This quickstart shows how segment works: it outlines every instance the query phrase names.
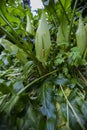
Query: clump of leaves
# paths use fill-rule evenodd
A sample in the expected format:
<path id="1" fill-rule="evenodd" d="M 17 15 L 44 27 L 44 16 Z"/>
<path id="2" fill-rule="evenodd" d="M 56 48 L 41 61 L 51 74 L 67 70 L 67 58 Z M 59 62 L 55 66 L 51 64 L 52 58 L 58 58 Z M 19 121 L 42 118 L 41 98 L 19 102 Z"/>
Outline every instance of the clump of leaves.
<path id="1" fill-rule="evenodd" d="M 87 128 L 86 122 L 87 122 L 86 112 L 87 103 L 87 99 L 86 97 L 87 93 L 86 89 L 87 83 L 86 78 L 87 80 L 87 49 L 86 38 L 87 32 L 86 25 L 86 17 L 82 20 L 80 17 L 78 21 L 79 12 L 80 11 L 76 9 L 78 1 L 76 0 L 73 9 L 71 7 L 71 0 L 43 0 L 44 9 L 38 10 L 38 15 L 33 16 L 31 10 L 27 6 L 24 10 L 20 2 L 17 2 L 13 4 L 9 1 L 8 4 L 5 0 L 0 3 L 0 29 L 1 33 L 0 44 L 1 51 L 0 56 L 0 129 L 6 129 L 13 130 L 17 129 L 30 130 L 71 130 L 75 129 L 80 130 L 86 130 Z M 40 20 L 39 25 L 37 19 Z M 84 46 L 82 45 L 84 41 Z"/>

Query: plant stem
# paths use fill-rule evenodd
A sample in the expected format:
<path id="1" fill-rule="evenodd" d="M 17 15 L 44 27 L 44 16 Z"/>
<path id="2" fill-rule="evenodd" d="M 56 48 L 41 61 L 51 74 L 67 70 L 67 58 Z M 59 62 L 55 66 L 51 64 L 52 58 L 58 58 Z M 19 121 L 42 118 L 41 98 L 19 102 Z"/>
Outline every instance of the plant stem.
<path id="1" fill-rule="evenodd" d="M 81 72 L 79 72 L 81 71 L 77 69 L 78 72 L 80 76 L 84 82 L 84 83 L 87 87 L 87 79 L 85 79 L 85 78 Z"/>
<path id="2" fill-rule="evenodd" d="M 29 84 L 25 86 L 25 87 L 18 92 L 18 95 L 21 94 L 28 88 L 35 83 L 44 78 L 58 71 L 59 70 L 55 70 L 53 71 L 48 73 L 36 79 Z"/>
<path id="3" fill-rule="evenodd" d="M 77 121 L 82 129 L 82 130 L 86 130 L 86 128 L 85 128 L 77 114 L 70 103 L 66 95 L 65 94 L 65 93 L 61 85 L 60 86 L 60 87 L 65 98 L 67 103 L 72 111 L 74 115 L 77 120 Z"/>
<path id="4" fill-rule="evenodd" d="M 0 28 L 3 32 L 4 33 L 16 44 L 18 44 L 18 41 L 14 38 L 16 37 L 11 36 L 13 35 L 11 34 L 6 30 L 4 30 L 6 29 L 0 26 Z"/>
<path id="5" fill-rule="evenodd" d="M 73 22 L 75 11 L 77 4 L 78 0 L 76 0 L 74 6 L 72 13 L 72 15 L 70 25 L 69 37 L 68 39 L 70 42 L 71 36 L 71 34 Z"/>
<path id="6" fill-rule="evenodd" d="M 40 75 L 43 75 L 47 73 L 46 67 L 45 69 L 40 61 L 38 61 L 38 60 L 32 52 L 31 54 L 29 54 L 31 59 L 32 59 L 37 66 L 38 70 Z"/>
<path id="7" fill-rule="evenodd" d="M 70 23 L 70 21 L 67 14 L 66 15 L 66 11 L 63 5 L 62 4 L 61 0 L 58 0 L 60 4 L 65 15 L 67 19 L 68 23 Z"/>
<path id="8" fill-rule="evenodd" d="M 0 14 L 1 18 L 6 22 L 4 23 L 8 23 L 7 24 L 12 30 L 14 34 L 14 35 L 19 42 L 21 43 L 25 43 L 26 45 L 26 42 L 20 37 L 19 37 L 17 33 L 12 26 L 7 19 L 3 14 L 4 13 Z"/>
<path id="9" fill-rule="evenodd" d="M 68 103 L 66 107 L 67 107 L 67 130 L 70 130 L 69 123 L 69 112 Z"/>
<path id="10" fill-rule="evenodd" d="M 85 59 L 87 55 L 87 47 L 84 52 L 83 58 Z"/>

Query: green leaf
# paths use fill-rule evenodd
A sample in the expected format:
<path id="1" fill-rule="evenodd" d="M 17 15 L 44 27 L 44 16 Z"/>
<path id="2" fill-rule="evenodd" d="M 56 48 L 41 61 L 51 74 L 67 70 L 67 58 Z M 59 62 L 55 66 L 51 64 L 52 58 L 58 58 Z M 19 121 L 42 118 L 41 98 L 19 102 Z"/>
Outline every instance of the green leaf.
<path id="1" fill-rule="evenodd" d="M 14 83 L 13 87 L 15 92 L 17 93 L 19 91 L 23 88 L 24 88 L 23 82 L 20 80 L 21 81 L 16 81 L 16 83 Z"/>
<path id="2" fill-rule="evenodd" d="M 27 13 L 26 17 L 27 19 L 26 28 L 26 32 L 27 32 L 33 35 L 34 33 L 34 32 L 31 22 L 29 15 Z"/>
<path id="3" fill-rule="evenodd" d="M 24 63 L 28 62 L 27 61 L 27 54 L 21 49 L 9 41 L 5 39 L 0 38 L 2 39 L 0 39 L 0 43 L 5 49 L 6 50 L 7 50 L 11 53 L 15 53 L 17 58 Z"/>
<path id="4" fill-rule="evenodd" d="M 56 115 L 56 110 L 54 98 L 53 93 L 53 86 L 51 82 L 47 81 L 46 80 L 43 84 L 41 92 L 41 96 L 42 104 L 40 105 L 42 105 L 40 109 L 41 112 L 43 116 L 46 120 L 46 128 L 44 129 L 49 130 L 55 130 Z"/>
<path id="5" fill-rule="evenodd" d="M 22 129 L 26 130 L 24 129 L 28 130 L 29 128 L 35 130 L 39 130 L 37 129 L 38 125 L 38 123 L 37 125 L 38 120 L 35 114 L 35 112 L 31 104 L 30 104 L 28 108 L 24 118 L 23 117 L 23 121 L 22 125 L 20 129 Z M 18 124 L 19 126 L 19 123 Z M 43 129 L 42 128 L 42 130 L 43 130 Z"/>
<path id="6" fill-rule="evenodd" d="M 19 95 L 12 95 L 9 101 L 7 102 L 3 108 L 4 112 L 5 110 L 8 115 L 9 115 L 11 111 L 14 107 L 18 101 L 19 99 Z"/>
<path id="7" fill-rule="evenodd" d="M 62 17 L 60 25 L 58 28 L 57 39 L 57 45 L 60 46 L 66 46 L 67 48 L 68 44 L 69 30 L 69 26 L 65 17 L 66 16 Z"/>
<path id="8" fill-rule="evenodd" d="M 66 11 L 70 8 L 71 4 L 71 0 L 61 0 L 61 2 L 64 7 Z"/>
<path id="9" fill-rule="evenodd" d="M 49 26 L 48 26 L 44 12 L 43 11 L 41 18 L 39 22 L 39 25 L 36 33 L 35 46 L 36 56 L 39 61 L 42 62 L 43 65 L 45 65 L 49 55 L 51 44 L 51 42 L 49 30 Z"/>
<path id="10" fill-rule="evenodd" d="M 84 23 L 82 19 L 82 17 L 80 17 L 79 20 L 78 28 L 76 34 L 77 46 L 82 56 L 85 50 L 86 47 L 87 49 L 87 34 L 86 29 L 84 25 Z"/>
<path id="11" fill-rule="evenodd" d="M 8 82 L 4 81 L 6 80 L 0 79 L 0 92 L 2 92 L 4 94 L 8 94 L 14 90 L 12 88 L 11 81 L 8 86 Z"/>
<path id="12" fill-rule="evenodd" d="M 15 23 L 19 24 L 20 23 L 20 19 L 14 16 L 12 15 L 14 14 L 9 13 L 7 9 L 6 2 L 6 0 L 4 0 L 0 2 L 0 12 L 3 14 L 6 19 L 7 17 L 7 20 L 13 23 Z M 8 8 L 9 8 L 9 7 L 8 6 Z"/>
<path id="13" fill-rule="evenodd" d="M 64 85 L 68 83 L 68 79 L 61 77 L 62 78 L 58 78 L 55 80 L 55 84 L 58 85 Z"/>

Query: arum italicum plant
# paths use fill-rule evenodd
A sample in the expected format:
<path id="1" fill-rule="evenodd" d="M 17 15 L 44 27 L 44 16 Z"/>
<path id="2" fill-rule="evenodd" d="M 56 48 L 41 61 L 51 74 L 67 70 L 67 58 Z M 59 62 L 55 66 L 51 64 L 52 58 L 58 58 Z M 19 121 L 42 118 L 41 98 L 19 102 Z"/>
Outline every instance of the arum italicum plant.
<path id="1" fill-rule="evenodd" d="M 79 18 L 79 23 L 78 28 L 76 34 L 77 46 L 81 54 L 82 56 L 87 46 L 87 34 L 86 29 L 82 20 L 82 17 Z"/>
<path id="2" fill-rule="evenodd" d="M 31 33 L 29 34 L 34 34 L 34 30 L 33 30 L 31 22 L 28 14 L 26 15 L 27 21 L 26 28 L 26 32 Z"/>
<path id="3" fill-rule="evenodd" d="M 35 46 L 36 55 L 37 59 L 41 62 L 43 66 L 46 65 L 46 61 L 47 61 L 50 50 L 51 44 L 50 36 L 49 29 L 46 19 L 44 12 L 43 11 L 41 18 L 39 22 L 39 25 L 36 33 Z"/>

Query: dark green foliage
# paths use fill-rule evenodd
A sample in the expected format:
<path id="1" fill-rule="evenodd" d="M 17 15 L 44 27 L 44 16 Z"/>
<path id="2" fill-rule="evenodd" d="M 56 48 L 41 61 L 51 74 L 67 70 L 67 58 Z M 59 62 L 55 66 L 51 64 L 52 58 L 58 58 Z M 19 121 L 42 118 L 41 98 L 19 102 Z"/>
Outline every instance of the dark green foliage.
<path id="1" fill-rule="evenodd" d="M 81 14 L 80 13 L 81 10 L 78 9 L 78 1 L 73 5 L 73 9 L 71 6 L 72 0 L 42 0 L 44 7 L 43 11 L 40 8 L 37 12 L 37 15 L 33 16 L 31 10 L 28 6 L 24 9 L 20 1 L 20 0 L 13 1 L 9 0 L 4 0 L 0 2 L 0 130 L 75 130 L 73 129 L 80 130 L 87 130 L 87 69 L 87 44 L 82 56 L 77 46 L 76 36 L 75 34 L 77 30 L 78 26 L 78 19 Z M 38 20 L 40 19 L 41 15 L 44 10 L 49 28 L 51 40 L 51 45 L 49 57 L 44 65 L 36 58 L 35 41 L 36 35 L 36 31 L 38 27 Z M 30 29 L 28 32 L 26 31 L 27 15 L 29 15 L 31 25 L 27 27 L 28 29 L 32 28 L 33 32 L 34 33 L 30 33 Z M 84 14 L 83 22 L 85 26 L 87 23 L 87 18 Z M 84 11 L 86 8 L 84 5 Z"/>

